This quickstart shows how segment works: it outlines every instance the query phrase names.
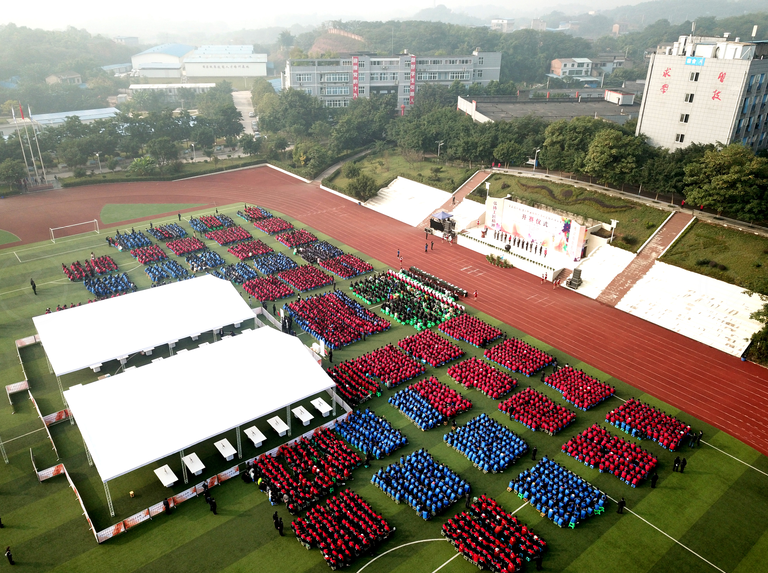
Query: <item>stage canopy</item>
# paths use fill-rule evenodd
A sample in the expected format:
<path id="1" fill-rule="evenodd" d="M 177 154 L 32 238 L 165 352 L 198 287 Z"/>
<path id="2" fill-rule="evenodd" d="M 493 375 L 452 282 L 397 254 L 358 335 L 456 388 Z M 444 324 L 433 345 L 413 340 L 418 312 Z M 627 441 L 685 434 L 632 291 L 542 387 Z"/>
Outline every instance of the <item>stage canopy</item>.
<path id="1" fill-rule="evenodd" d="M 267 327 L 242 334 L 92 383 L 74 386 L 64 393 L 101 478 L 105 482 L 164 458 L 335 386 L 333 382 L 298 338 Z"/>
<path id="2" fill-rule="evenodd" d="M 194 335 L 242 322 L 254 318 L 253 312 L 231 283 L 206 274 L 201 277 L 141 291 L 33 318 L 37 330 L 54 372 L 59 376 Z"/>

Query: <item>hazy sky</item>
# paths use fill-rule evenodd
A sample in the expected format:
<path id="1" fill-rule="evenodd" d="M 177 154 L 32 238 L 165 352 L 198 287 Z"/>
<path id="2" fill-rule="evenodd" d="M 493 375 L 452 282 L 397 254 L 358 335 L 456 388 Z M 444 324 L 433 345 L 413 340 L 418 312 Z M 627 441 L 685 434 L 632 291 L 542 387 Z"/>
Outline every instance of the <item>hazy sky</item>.
<path id="1" fill-rule="evenodd" d="M 154 31 L 165 31 L 183 34 L 184 29 L 218 31 L 262 28 L 275 25 L 314 24 L 330 19 L 351 20 L 355 19 L 374 20 L 409 17 L 422 9 L 442 4 L 453 10 L 486 17 L 493 12 L 498 12 L 497 16 L 515 16 L 519 14 L 530 14 L 532 10 L 546 12 L 557 6 L 603 8 L 614 5 L 636 3 L 640 0 L 540 0 L 534 4 L 517 0 L 454 1 L 392 0 L 377 2 L 362 0 L 334 0 L 330 2 L 319 2 L 315 0 L 291 0 L 283 2 L 257 2 L 241 0 L 231 0 L 221 3 L 199 0 L 190 0 L 180 3 L 144 0 L 116 3 L 81 0 L 39 0 L 32 5 L 21 2 L 6 2 L 0 12 L 0 22 L 49 29 L 63 29 L 70 26 L 108 34 L 142 36 Z M 478 8 L 467 8 L 476 3 Z"/>

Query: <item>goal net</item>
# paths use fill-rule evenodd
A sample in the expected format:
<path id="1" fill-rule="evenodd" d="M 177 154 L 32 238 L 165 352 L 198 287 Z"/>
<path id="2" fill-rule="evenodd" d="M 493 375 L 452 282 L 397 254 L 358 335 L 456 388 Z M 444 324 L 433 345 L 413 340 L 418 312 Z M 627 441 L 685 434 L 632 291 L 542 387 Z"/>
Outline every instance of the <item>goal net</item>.
<path id="1" fill-rule="evenodd" d="M 99 234 L 99 229 L 98 220 L 94 219 L 94 220 L 53 228 L 49 228 L 50 234 L 50 240 L 54 243 L 59 240 L 87 233 L 94 233 Z"/>

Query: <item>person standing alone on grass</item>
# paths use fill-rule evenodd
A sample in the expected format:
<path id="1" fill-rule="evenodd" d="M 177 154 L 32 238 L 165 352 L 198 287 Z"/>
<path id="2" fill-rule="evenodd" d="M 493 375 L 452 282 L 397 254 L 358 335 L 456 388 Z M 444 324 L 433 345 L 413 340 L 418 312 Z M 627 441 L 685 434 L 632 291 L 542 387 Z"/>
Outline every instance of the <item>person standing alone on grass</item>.
<path id="1" fill-rule="evenodd" d="M 178 213 L 178 219 L 180 223 L 181 221 L 181 215 L 182 214 Z"/>
<path id="2" fill-rule="evenodd" d="M 680 473 L 683 473 L 685 468 L 687 464 L 687 462 L 686 458 L 683 458 L 680 464 Z"/>
<path id="3" fill-rule="evenodd" d="M 15 565 L 11 551 L 11 550 L 10 546 L 7 546 L 5 553 L 5 555 L 8 560 L 10 565 Z"/>
<path id="4" fill-rule="evenodd" d="M 651 487 L 654 488 L 655 488 L 658 480 L 658 476 L 657 472 L 654 471 L 654 473 L 651 478 Z"/>
<path id="5" fill-rule="evenodd" d="M 681 457 L 677 456 L 674 461 L 673 466 L 673 472 L 677 472 L 680 465 L 680 458 Z"/>
<path id="6" fill-rule="evenodd" d="M 625 507 L 626 507 L 626 503 L 624 498 L 622 497 L 618 503 L 618 508 L 617 513 L 622 514 Z"/>
<path id="7" fill-rule="evenodd" d="M 282 517 L 278 518 L 277 526 L 276 526 L 280 536 L 283 536 L 284 525 L 283 522 Z"/>
<path id="8" fill-rule="evenodd" d="M 33 291 L 34 295 L 37 295 L 36 288 L 36 284 L 34 280 L 32 279 L 30 279 L 30 284 Z"/>
<path id="9" fill-rule="evenodd" d="M 214 498 L 211 497 L 209 503 L 211 512 L 215 515 L 218 515 L 216 509 L 217 511 L 217 504 Z"/>
<path id="10" fill-rule="evenodd" d="M 532 457 L 531 459 L 535 461 L 536 459 L 537 452 L 537 448 L 534 446 L 532 450 Z"/>

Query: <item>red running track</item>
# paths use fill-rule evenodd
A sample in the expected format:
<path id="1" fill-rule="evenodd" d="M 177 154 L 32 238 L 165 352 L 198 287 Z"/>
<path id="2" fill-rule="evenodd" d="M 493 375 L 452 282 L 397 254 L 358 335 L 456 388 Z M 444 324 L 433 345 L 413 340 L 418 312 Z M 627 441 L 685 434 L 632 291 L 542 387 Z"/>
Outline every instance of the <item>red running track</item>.
<path id="1" fill-rule="evenodd" d="M 399 248 L 406 266 L 414 265 L 479 295 L 478 300 L 467 300 L 478 309 L 541 340 L 732 435 L 768 456 L 768 371 L 566 289 L 554 290 L 536 277 L 514 269 L 501 269 L 489 265 L 481 254 L 436 241 L 435 250 L 424 254 L 424 232 L 361 206 L 269 168 L 258 168 L 175 182 L 100 185 L 7 198 L 1 202 L 0 227 L 19 236 L 24 244 L 48 239 L 48 229 L 98 217 L 103 205 L 110 203 L 201 203 L 210 205 L 246 202 L 281 211 L 397 269 L 396 253 Z"/>

